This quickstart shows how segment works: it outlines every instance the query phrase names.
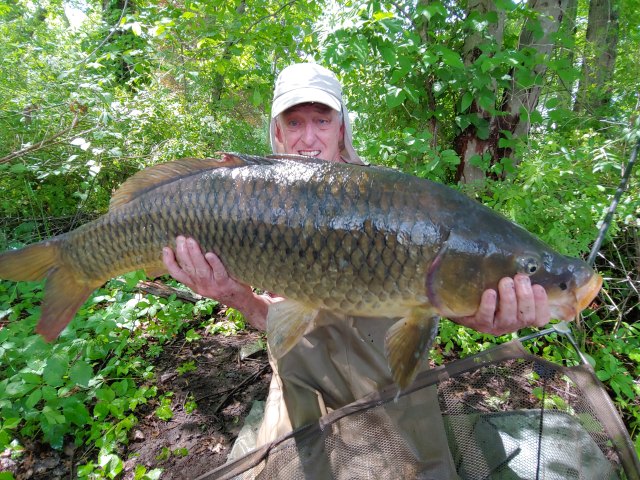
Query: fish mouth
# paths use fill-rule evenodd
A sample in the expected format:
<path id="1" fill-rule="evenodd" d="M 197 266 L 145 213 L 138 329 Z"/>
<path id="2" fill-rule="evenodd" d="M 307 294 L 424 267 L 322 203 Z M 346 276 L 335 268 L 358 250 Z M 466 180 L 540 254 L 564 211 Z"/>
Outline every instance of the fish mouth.
<path id="1" fill-rule="evenodd" d="M 589 306 L 600 290 L 602 286 L 603 280 L 601 276 L 597 274 L 594 274 L 587 283 L 578 288 L 575 293 L 577 305 L 577 311 L 580 312 Z"/>
<path id="2" fill-rule="evenodd" d="M 597 274 L 593 274 L 586 283 L 575 290 L 572 296 L 555 298 L 556 299 L 549 298 L 549 304 L 551 311 L 551 317 L 566 321 L 570 321 L 576 317 L 579 313 L 589 306 L 600 290 L 603 281 L 601 276 Z"/>

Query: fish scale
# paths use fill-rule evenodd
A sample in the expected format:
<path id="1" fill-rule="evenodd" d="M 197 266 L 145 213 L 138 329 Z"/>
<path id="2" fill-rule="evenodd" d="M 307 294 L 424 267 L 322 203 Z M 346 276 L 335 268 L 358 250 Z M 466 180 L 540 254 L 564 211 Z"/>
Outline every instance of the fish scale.
<path id="1" fill-rule="evenodd" d="M 475 313 L 483 290 L 496 287 L 500 277 L 512 277 L 526 266 L 532 281 L 545 287 L 553 314 L 566 321 L 588 305 L 601 286 L 601 278 L 582 260 L 564 257 L 510 221 L 448 187 L 387 169 L 325 162 L 299 157 L 266 158 L 227 153 L 220 159 L 185 159 L 151 167 L 133 176 L 114 194 L 108 214 L 75 230 L 40 243 L 0 254 L 0 278 L 27 280 L 47 279 L 41 318 L 36 330 L 52 341 L 70 321 L 91 292 L 113 276 L 141 268 L 153 276 L 164 272 L 162 247 L 175 245 L 176 235 L 194 237 L 204 250 L 218 254 L 230 275 L 240 281 L 283 296 L 287 299 L 270 305 L 267 318 L 267 336 L 272 355 L 279 359 L 298 341 L 322 309 L 331 309 L 336 316 L 390 317 L 385 349 L 393 378 L 402 388 L 412 381 L 422 357 L 430 348 L 440 316 L 459 317 Z"/>

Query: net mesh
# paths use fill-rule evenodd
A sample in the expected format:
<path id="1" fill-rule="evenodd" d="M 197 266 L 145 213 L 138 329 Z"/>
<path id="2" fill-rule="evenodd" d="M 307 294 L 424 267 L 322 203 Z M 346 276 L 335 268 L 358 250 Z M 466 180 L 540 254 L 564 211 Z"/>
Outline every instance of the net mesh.
<path id="1" fill-rule="evenodd" d="M 437 431 L 419 431 L 407 436 L 407 425 L 399 429 L 397 420 L 391 412 L 398 403 L 396 390 L 391 388 L 332 412 L 315 423 L 302 428 L 233 462 L 204 475 L 200 479 L 421 479 L 638 479 L 639 463 L 628 435 L 602 385 L 588 366 L 566 367 L 555 365 L 526 353 L 518 342 L 511 343 L 421 374 L 411 389 L 403 393 L 400 401 L 425 402 L 425 388 L 433 391 L 433 400 L 420 405 L 424 409 L 440 408 L 448 459 L 424 457 L 414 439 L 430 439 Z"/>

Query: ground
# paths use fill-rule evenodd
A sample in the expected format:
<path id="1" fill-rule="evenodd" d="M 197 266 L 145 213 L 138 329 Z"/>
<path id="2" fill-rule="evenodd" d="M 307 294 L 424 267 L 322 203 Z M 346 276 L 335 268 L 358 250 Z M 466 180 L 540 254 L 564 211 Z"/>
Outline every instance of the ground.
<path id="1" fill-rule="evenodd" d="M 265 350 L 260 349 L 242 360 L 240 350 L 260 345 L 260 335 L 256 332 L 241 332 L 233 336 L 205 335 L 196 342 L 188 342 L 182 337 L 165 346 L 164 351 L 155 361 L 157 383 L 160 393 L 173 392 L 171 399 L 173 417 L 167 421 L 159 419 L 155 413 L 156 405 L 137 410 L 139 422 L 130 433 L 130 443 L 120 456 L 126 460 L 124 474 L 119 478 L 132 479 L 135 466 L 142 464 L 149 470 L 160 467 L 163 471 L 162 480 L 192 479 L 225 463 L 233 443 L 254 400 L 265 400 L 271 375 Z M 0 458 L 0 472 L 11 471 L 17 480 L 28 479 L 48 480 L 76 478 L 75 465 L 85 463 L 94 452 L 85 452 L 70 445 L 59 453 L 45 445 L 33 442 L 25 445 L 27 451 L 17 462 L 6 456 Z M 196 369 L 179 374 L 178 367 L 191 360 Z M 193 402 L 197 405 L 192 411 Z"/>

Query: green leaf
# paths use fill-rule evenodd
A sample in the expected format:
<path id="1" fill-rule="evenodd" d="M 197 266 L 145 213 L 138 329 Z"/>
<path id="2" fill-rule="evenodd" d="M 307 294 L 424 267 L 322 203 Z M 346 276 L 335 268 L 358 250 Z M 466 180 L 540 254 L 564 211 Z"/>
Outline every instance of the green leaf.
<path id="1" fill-rule="evenodd" d="M 27 167 L 25 165 L 21 164 L 14 164 L 16 165 L 12 165 L 9 170 L 12 173 L 22 173 L 26 171 L 27 171 Z"/>
<path id="2" fill-rule="evenodd" d="M 58 393 L 57 389 L 53 387 L 48 385 L 44 385 L 41 390 L 42 390 L 42 396 L 45 401 L 51 401 L 58 398 Z"/>
<path id="3" fill-rule="evenodd" d="M 7 418 L 3 420 L 2 427 L 5 429 L 13 429 L 17 428 L 20 424 L 22 420 L 21 418 L 15 417 L 10 417 L 12 418 Z"/>
<path id="4" fill-rule="evenodd" d="M 471 105 L 473 101 L 473 95 L 470 91 L 466 91 L 461 100 L 460 111 L 461 112 L 465 112 Z"/>
<path id="5" fill-rule="evenodd" d="M 389 108 L 394 108 L 399 106 L 405 101 L 406 97 L 406 93 L 400 88 L 390 85 L 387 89 L 387 93 L 385 97 L 386 103 Z"/>
<path id="6" fill-rule="evenodd" d="M 159 480 L 163 471 L 163 470 L 157 468 L 147 472 L 147 468 L 143 465 L 136 465 L 134 472 L 134 480 Z"/>
<path id="7" fill-rule="evenodd" d="M 189 452 L 187 448 L 181 447 L 182 448 L 178 448 L 172 451 L 173 455 L 179 457 L 184 457 L 188 456 Z"/>
<path id="8" fill-rule="evenodd" d="M 105 419 L 109 414 L 110 413 L 109 404 L 105 402 L 97 402 L 93 410 L 93 415 L 98 418 L 101 419 Z"/>
<path id="9" fill-rule="evenodd" d="M 22 381 L 15 381 L 17 382 L 8 383 L 5 389 L 5 393 L 8 397 L 13 398 L 17 398 L 22 397 L 25 395 L 35 387 L 34 385 L 26 384 Z"/>
<path id="10" fill-rule="evenodd" d="M 157 408 L 155 412 L 158 417 L 162 420 L 166 421 L 170 420 L 173 416 L 173 413 L 170 405 L 161 405 L 161 406 Z"/>
<path id="11" fill-rule="evenodd" d="M 24 382 L 28 384 L 39 385 L 42 383 L 42 376 L 34 373 L 24 372 L 23 372 L 18 375 L 24 380 Z"/>
<path id="12" fill-rule="evenodd" d="M 259 89 L 257 89 L 257 88 L 253 90 L 252 100 L 252 104 L 257 107 L 263 104 L 263 99 Z"/>
<path id="13" fill-rule="evenodd" d="M 495 106 L 494 98 L 495 97 L 486 95 L 483 95 L 478 98 L 478 103 L 481 108 L 485 110 L 489 111 L 493 110 Z"/>
<path id="14" fill-rule="evenodd" d="M 30 409 L 33 409 L 39 402 L 42 398 L 42 390 L 38 388 L 32 392 L 26 400 L 25 402 L 25 406 Z"/>
<path id="15" fill-rule="evenodd" d="M 391 47 L 383 47 L 379 49 L 379 50 L 382 57 L 388 65 L 393 66 L 396 64 L 397 57 L 396 54 L 396 49 Z"/>
<path id="16" fill-rule="evenodd" d="M 55 387 L 63 385 L 63 376 L 66 374 L 69 362 L 69 358 L 57 354 L 49 357 L 43 372 L 43 378 L 48 385 Z"/>
<path id="17" fill-rule="evenodd" d="M 63 403 L 63 409 L 64 415 L 67 419 L 67 420 L 80 427 L 86 425 L 91 421 L 91 417 L 86 407 L 79 399 L 74 397 L 66 399 Z"/>
<path id="18" fill-rule="evenodd" d="M 87 363 L 83 361 L 78 361 L 70 368 L 69 374 L 71 381 L 83 387 L 89 387 L 89 382 L 93 376 L 93 368 Z"/>
<path id="19" fill-rule="evenodd" d="M 141 36 L 142 32 L 142 27 L 140 23 L 141 22 L 135 22 L 131 24 L 131 29 L 135 36 Z"/>
<path id="20" fill-rule="evenodd" d="M 116 454 L 101 453 L 98 458 L 98 463 L 103 469 L 109 478 L 114 478 L 120 474 L 124 468 L 124 464 L 120 458 Z"/>
<path id="21" fill-rule="evenodd" d="M 95 468 L 94 464 L 92 462 L 88 462 L 90 463 L 80 466 L 79 466 L 77 470 L 78 478 L 82 478 L 87 477 L 93 472 L 94 472 Z"/>
<path id="22" fill-rule="evenodd" d="M 444 63 L 450 67 L 464 69 L 464 63 L 460 56 L 457 52 L 452 50 L 445 47 L 440 47 L 440 53 L 442 57 Z"/>
<path id="23" fill-rule="evenodd" d="M 556 97 L 551 97 L 546 101 L 545 106 L 546 109 L 551 109 L 557 106 L 559 102 L 559 99 Z"/>
<path id="24" fill-rule="evenodd" d="M 115 392 L 109 387 L 102 387 L 96 391 L 96 398 L 105 402 L 110 402 L 114 400 L 116 396 Z"/>
<path id="25" fill-rule="evenodd" d="M 66 420 L 65 416 L 59 410 L 53 409 L 51 406 L 47 405 L 43 408 L 42 413 L 46 420 L 50 425 L 61 424 L 65 424 Z"/>
<path id="26" fill-rule="evenodd" d="M 498 10 L 504 10 L 508 12 L 515 10 L 517 7 L 517 3 L 512 0 L 495 0 L 495 5 Z"/>

